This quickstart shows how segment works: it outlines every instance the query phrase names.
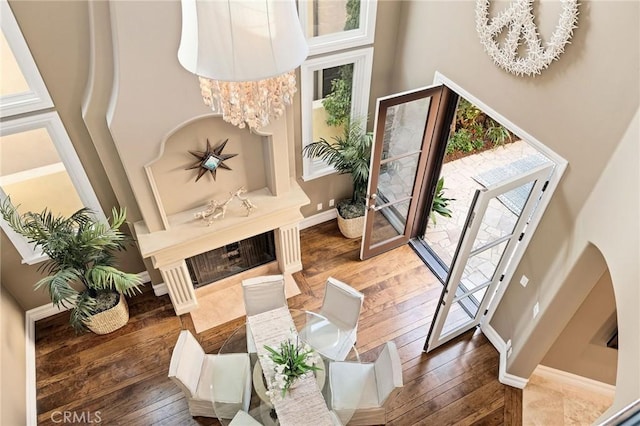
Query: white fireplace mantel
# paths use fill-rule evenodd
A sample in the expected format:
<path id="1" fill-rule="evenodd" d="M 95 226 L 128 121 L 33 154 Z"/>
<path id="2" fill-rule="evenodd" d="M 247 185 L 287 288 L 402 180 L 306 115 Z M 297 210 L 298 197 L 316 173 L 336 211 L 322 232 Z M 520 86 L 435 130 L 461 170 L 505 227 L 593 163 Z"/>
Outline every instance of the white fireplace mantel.
<path id="1" fill-rule="evenodd" d="M 270 231 L 275 233 L 276 252 L 279 268 L 282 273 L 293 273 L 302 269 L 299 242 L 299 222 L 303 219 L 300 208 L 310 202 L 308 197 L 294 179 L 290 183 L 290 191 L 278 196 L 273 196 L 267 187 L 245 194 L 257 207 L 248 217 L 245 209 L 238 203 L 229 205 L 224 218 L 216 219 L 210 227 L 201 219 L 196 219 L 194 215 L 205 207 L 185 211 L 168 217 L 171 228 L 150 233 L 144 221 L 135 223 L 136 236 L 141 254 L 145 258 L 150 257 L 154 266 L 160 270 L 177 314 L 187 313 L 197 307 L 197 301 L 185 260 L 191 257 L 243 239 Z"/>

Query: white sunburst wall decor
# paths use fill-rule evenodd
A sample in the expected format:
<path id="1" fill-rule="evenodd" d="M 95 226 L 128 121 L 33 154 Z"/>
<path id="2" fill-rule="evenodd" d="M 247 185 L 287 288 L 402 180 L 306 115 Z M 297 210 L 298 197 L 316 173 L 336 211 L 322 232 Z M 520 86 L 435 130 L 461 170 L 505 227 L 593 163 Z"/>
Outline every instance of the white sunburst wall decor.
<path id="1" fill-rule="evenodd" d="M 557 60 L 572 36 L 573 30 L 577 27 L 578 13 L 578 0 L 561 0 L 562 9 L 557 26 L 548 41 L 543 44 L 534 21 L 533 8 L 533 0 L 514 0 L 509 7 L 501 11 L 490 20 L 489 15 L 490 0 L 476 0 L 476 28 L 485 50 L 498 66 L 511 73 L 521 76 L 534 76 L 540 74 L 553 60 Z M 501 46 L 498 42 L 498 38 L 506 27 L 506 33 Z M 520 47 L 522 40 L 524 53 Z M 518 51 L 523 52 L 521 56 Z"/>

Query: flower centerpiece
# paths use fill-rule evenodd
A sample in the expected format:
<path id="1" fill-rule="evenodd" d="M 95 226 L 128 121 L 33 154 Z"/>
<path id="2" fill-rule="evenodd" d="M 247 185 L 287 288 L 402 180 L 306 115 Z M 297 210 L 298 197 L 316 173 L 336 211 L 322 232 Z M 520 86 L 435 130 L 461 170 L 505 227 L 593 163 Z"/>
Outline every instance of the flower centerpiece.
<path id="1" fill-rule="evenodd" d="M 291 337 L 280 343 L 277 350 L 265 345 L 264 348 L 270 353 L 266 356 L 262 356 L 265 363 L 265 371 L 271 384 L 270 388 L 276 388 L 280 389 L 283 398 L 298 378 L 310 372 L 321 370 L 316 366 L 321 360 L 308 344 L 301 344 L 297 336 L 294 341 Z"/>

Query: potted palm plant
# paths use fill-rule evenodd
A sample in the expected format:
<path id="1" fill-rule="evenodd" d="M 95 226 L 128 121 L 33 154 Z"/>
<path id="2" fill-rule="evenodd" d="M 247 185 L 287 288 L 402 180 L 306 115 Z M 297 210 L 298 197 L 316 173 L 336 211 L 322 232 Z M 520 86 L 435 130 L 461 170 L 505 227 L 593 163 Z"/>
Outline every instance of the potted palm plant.
<path id="1" fill-rule="evenodd" d="M 69 216 L 55 215 L 47 209 L 39 213 L 27 212 L 21 215 L 7 197 L 0 205 L 0 214 L 13 230 L 25 237 L 45 254 L 49 257 L 39 268 L 49 275 L 35 283 L 35 289 L 46 288 L 55 307 L 63 307 L 71 310 L 70 324 L 78 332 L 88 329 L 98 334 L 104 334 L 114 331 L 127 323 L 129 318 L 128 308 L 123 295 L 131 296 L 141 289 L 142 281 L 136 274 L 122 272 L 114 267 L 114 251 L 123 250 L 130 238 L 119 229 L 126 219 L 126 210 L 114 208 L 109 223 L 102 222 L 87 208 L 81 209 Z"/>
<path id="2" fill-rule="evenodd" d="M 334 141 L 332 144 L 323 138 L 304 147 L 303 154 L 311 158 L 319 158 L 335 168 L 341 174 L 350 174 L 353 186 L 353 193 L 350 199 L 340 201 L 337 205 L 338 219 L 338 226 L 343 235 L 348 238 L 356 238 L 362 236 L 364 225 L 365 203 L 365 197 L 368 183 L 371 151 L 373 136 L 372 132 L 367 132 L 362 120 L 349 120 L 344 127 L 344 135 L 333 137 Z"/>

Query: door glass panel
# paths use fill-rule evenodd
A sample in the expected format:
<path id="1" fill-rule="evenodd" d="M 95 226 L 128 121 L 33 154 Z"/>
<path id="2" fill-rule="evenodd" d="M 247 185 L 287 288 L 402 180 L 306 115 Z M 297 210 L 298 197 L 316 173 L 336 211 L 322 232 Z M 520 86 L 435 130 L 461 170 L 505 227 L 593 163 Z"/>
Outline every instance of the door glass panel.
<path id="1" fill-rule="evenodd" d="M 469 291 L 475 288 L 486 284 L 494 278 L 496 270 L 506 248 L 508 240 L 497 245 L 477 253 L 469 257 L 465 266 L 461 279 L 461 288 L 465 291 Z"/>
<path id="2" fill-rule="evenodd" d="M 408 197 L 412 194 L 417 167 L 420 156 L 416 153 L 411 155 L 388 161 L 382 163 L 380 167 L 380 175 L 378 183 L 378 204 L 382 204 L 394 201 Z"/>
<path id="3" fill-rule="evenodd" d="M 453 303 L 444 323 L 441 334 L 442 337 L 453 331 L 467 326 L 474 321 L 479 309 L 480 302 L 483 298 L 487 290 L 486 286 Z"/>
<path id="4" fill-rule="evenodd" d="M 375 245 L 376 244 L 403 234 L 406 223 L 407 212 L 409 207 L 409 201 L 405 200 L 382 208 L 378 210 L 370 210 L 369 213 L 374 215 L 373 219 L 374 223 L 371 238 L 371 243 Z"/>
<path id="5" fill-rule="evenodd" d="M 382 156 L 382 160 L 400 156 L 420 150 L 422 145 L 426 119 L 428 112 L 431 98 L 427 97 L 389 107 L 386 115 Z"/>
<path id="6" fill-rule="evenodd" d="M 475 250 L 483 246 L 501 238 L 512 234 L 516 223 L 517 223 L 518 217 L 510 211 L 496 198 L 492 198 L 488 203 L 487 208 L 482 218 L 482 222 L 477 236 L 471 250 Z"/>
<path id="7" fill-rule="evenodd" d="M 61 214 L 67 216 L 82 208 L 83 204 L 67 171 L 59 156 L 48 131 L 44 127 L 0 137 L 0 150 L 2 154 L 0 162 L 0 187 L 4 193 L 11 197 L 12 203 L 19 208 L 20 213 L 30 211 L 39 212 L 47 207 L 54 215 Z"/>

